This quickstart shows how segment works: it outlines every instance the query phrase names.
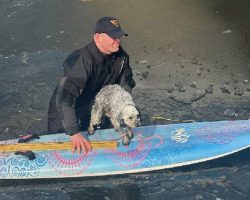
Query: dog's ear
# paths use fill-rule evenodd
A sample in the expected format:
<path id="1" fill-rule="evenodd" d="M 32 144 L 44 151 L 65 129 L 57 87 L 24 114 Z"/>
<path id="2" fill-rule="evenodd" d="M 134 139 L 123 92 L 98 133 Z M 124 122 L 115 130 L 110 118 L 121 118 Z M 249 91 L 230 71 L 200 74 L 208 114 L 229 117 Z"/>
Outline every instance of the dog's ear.
<path id="1" fill-rule="evenodd" d="M 141 114 L 140 109 L 136 106 L 134 107 L 138 110 L 139 114 L 139 118 L 141 119 Z"/>

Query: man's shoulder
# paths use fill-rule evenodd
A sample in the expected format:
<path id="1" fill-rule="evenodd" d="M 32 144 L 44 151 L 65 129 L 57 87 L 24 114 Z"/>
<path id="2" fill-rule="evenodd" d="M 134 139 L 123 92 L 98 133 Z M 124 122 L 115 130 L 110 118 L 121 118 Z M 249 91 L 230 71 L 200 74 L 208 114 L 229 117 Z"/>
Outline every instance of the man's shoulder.
<path id="1" fill-rule="evenodd" d="M 84 60 L 87 59 L 88 59 L 88 60 L 92 58 L 88 48 L 86 45 L 85 47 L 78 49 L 77 49 L 70 54 L 69 54 L 67 58 L 65 59 L 64 64 L 71 65 L 72 65 L 80 59 L 80 58 Z"/>
<path id="2" fill-rule="evenodd" d="M 91 57 L 91 54 L 88 47 L 90 45 L 87 45 L 81 48 L 77 49 L 71 53 L 68 57 L 72 56 L 72 57 L 76 56 L 77 57 L 82 56 Z"/>

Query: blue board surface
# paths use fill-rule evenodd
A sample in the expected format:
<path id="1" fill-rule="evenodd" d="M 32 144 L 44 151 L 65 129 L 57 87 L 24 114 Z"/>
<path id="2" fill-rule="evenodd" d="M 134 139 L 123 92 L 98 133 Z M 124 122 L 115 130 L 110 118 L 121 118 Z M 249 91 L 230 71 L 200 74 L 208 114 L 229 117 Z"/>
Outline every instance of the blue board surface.
<path id="1" fill-rule="evenodd" d="M 88 138 L 91 140 L 117 140 L 120 142 L 117 150 L 107 149 L 102 149 L 94 150 L 86 155 L 74 153 L 73 155 L 70 150 L 52 151 L 43 151 L 35 152 L 36 160 L 29 160 L 25 157 L 11 153 L 0 153 L 0 179 L 17 179 L 50 178 L 80 177 L 91 176 L 100 176 L 116 174 L 143 172 L 187 165 L 222 157 L 247 148 L 250 146 L 250 120 L 236 120 L 234 121 L 200 122 L 164 125 L 146 126 L 138 127 L 133 130 L 134 136 L 129 146 L 123 146 L 118 134 L 113 129 L 99 130 Z M 33 140 L 32 142 L 48 142 L 69 141 L 69 136 L 62 134 L 47 135 L 41 136 L 40 139 Z M 0 143 L 5 144 L 12 144 L 17 142 L 17 140 L 7 140 Z M 86 135 L 86 132 L 81 133 Z"/>

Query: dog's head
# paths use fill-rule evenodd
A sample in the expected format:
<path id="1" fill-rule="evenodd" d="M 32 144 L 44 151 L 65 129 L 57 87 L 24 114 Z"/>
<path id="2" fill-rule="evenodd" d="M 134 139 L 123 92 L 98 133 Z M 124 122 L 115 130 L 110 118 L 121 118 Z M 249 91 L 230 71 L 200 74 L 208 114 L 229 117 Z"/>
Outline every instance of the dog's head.
<path id="1" fill-rule="evenodd" d="M 133 105 L 126 105 L 122 110 L 121 121 L 121 125 L 127 125 L 127 126 L 132 128 L 136 127 L 140 125 L 140 121 L 141 119 L 140 114 L 137 108 Z"/>

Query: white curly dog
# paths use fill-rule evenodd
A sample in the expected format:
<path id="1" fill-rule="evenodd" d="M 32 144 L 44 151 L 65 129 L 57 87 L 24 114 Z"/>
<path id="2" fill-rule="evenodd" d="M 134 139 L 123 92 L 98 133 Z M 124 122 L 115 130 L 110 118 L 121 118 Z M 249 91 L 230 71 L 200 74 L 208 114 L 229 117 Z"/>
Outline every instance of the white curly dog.
<path id="1" fill-rule="evenodd" d="M 90 124 L 88 130 L 89 134 L 93 134 L 96 127 L 100 125 L 103 116 L 107 116 L 110 120 L 115 130 L 121 135 L 123 145 L 129 145 L 130 140 L 133 136 L 132 129 L 133 128 L 140 125 L 140 114 L 134 103 L 131 95 L 124 89 L 119 85 L 115 84 L 113 85 L 108 85 L 102 88 L 98 93 L 95 98 L 93 106 L 92 105 Z"/>

